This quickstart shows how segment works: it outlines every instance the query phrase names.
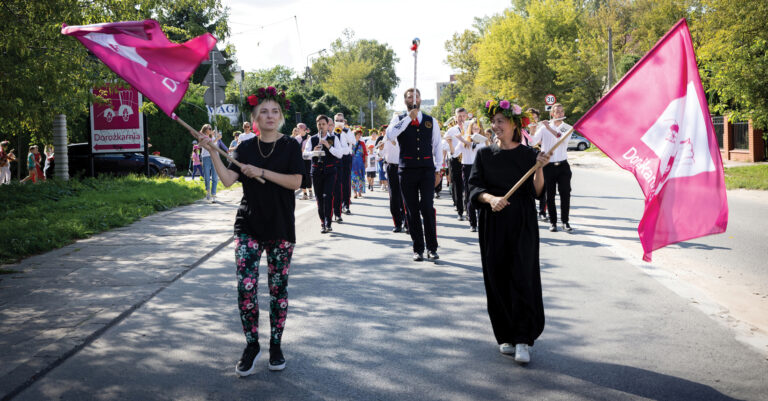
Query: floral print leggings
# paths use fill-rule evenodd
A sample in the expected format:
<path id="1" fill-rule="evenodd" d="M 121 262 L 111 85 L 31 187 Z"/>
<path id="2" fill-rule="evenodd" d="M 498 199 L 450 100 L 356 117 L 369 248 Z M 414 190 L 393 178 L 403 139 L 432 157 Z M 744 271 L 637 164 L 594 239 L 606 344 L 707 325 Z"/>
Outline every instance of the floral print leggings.
<path id="1" fill-rule="evenodd" d="M 259 310 L 257 294 L 258 272 L 259 263 L 262 252 L 266 251 L 268 270 L 268 285 L 270 293 L 270 323 L 271 327 L 270 344 L 279 345 L 281 340 L 287 314 L 288 303 L 287 294 L 288 275 L 294 244 L 283 240 L 258 241 L 246 234 L 238 234 L 235 238 L 235 249 L 238 289 L 238 307 L 245 337 L 249 344 L 258 343 L 258 324 Z"/>

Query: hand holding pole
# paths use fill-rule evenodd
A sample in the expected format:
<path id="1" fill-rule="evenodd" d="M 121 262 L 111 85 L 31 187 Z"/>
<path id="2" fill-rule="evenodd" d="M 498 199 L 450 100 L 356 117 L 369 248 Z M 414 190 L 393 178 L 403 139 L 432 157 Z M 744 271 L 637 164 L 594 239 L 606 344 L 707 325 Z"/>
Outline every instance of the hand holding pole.
<path id="1" fill-rule="evenodd" d="M 538 168 L 543 167 L 538 162 L 507 192 L 503 198 L 507 201 L 511 196 Z M 546 154 L 551 157 L 554 150 L 561 145 L 564 141 L 568 139 L 573 131 L 572 127 Z"/>
<path id="2" fill-rule="evenodd" d="M 177 117 L 176 120 L 180 124 L 187 129 L 189 133 L 199 141 L 204 135 L 190 126 L 180 118 Z M 233 158 L 226 152 L 224 151 L 216 145 L 215 148 L 218 152 L 228 160 L 242 169 L 244 165 Z M 255 179 L 261 183 L 265 183 L 265 180 L 259 177 Z"/>

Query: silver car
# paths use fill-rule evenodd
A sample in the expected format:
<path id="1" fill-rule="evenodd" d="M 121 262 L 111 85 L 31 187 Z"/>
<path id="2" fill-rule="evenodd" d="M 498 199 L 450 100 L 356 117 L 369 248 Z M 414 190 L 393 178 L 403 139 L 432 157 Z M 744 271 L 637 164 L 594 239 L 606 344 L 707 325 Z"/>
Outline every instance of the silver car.
<path id="1" fill-rule="evenodd" d="M 568 144 L 568 149 L 576 149 L 580 151 L 583 151 L 590 147 L 591 145 L 590 141 L 585 138 L 577 133 L 573 133 L 569 139 Z"/>

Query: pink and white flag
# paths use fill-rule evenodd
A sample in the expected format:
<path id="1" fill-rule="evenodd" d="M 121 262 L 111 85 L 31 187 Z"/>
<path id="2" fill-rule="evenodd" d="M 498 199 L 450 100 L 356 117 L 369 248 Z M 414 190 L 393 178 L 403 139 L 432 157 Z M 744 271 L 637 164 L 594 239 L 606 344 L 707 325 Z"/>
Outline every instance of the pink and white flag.
<path id="1" fill-rule="evenodd" d="M 61 33 L 75 37 L 118 75 L 152 101 L 168 115 L 174 118 L 173 112 L 182 99 L 189 85 L 188 79 L 202 61 L 208 58 L 209 51 L 215 46 L 216 40 L 211 34 L 207 33 L 180 44 L 170 42 L 162 31 L 158 22 L 154 20 L 144 20 L 76 26 L 68 26 L 63 23 Z"/>
<path id="2" fill-rule="evenodd" d="M 574 129 L 591 140 L 623 169 L 633 172 L 646 198 L 645 211 L 638 229 L 644 252 L 643 260 L 650 261 L 652 251 L 670 244 L 726 231 L 728 211 L 722 161 L 698 70 L 690 33 L 685 18 L 676 24 L 626 75 L 623 79 L 574 125 Z"/>

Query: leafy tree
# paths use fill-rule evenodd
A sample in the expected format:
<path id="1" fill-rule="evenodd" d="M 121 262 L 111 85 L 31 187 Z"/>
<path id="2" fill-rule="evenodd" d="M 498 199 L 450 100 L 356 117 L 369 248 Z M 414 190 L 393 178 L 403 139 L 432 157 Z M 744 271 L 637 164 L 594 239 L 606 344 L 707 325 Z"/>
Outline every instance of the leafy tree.
<path id="1" fill-rule="evenodd" d="M 737 0 L 705 0 L 704 4 L 706 8 L 701 26 L 703 41 L 698 53 L 708 93 L 716 95 L 710 98 L 710 106 L 717 114 L 730 114 L 732 119 L 752 119 L 756 127 L 764 129 L 768 128 L 768 31 L 764 26 L 768 18 L 768 4 L 763 1 Z"/>

